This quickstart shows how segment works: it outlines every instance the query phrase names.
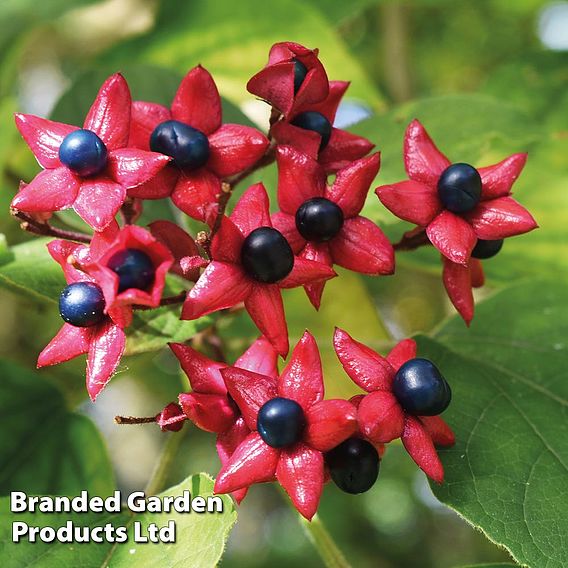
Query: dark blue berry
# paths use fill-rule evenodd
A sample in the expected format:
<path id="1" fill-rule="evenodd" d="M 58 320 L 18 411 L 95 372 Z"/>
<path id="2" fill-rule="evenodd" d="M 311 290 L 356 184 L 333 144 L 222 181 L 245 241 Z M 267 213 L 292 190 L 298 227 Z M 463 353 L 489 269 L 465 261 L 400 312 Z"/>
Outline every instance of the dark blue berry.
<path id="1" fill-rule="evenodd" d="M 305 201 L 298 209 L 295 216 L 296 226 L 300 234 L 308 241 L 323 242 L 328 241 L 335 237 L 341 229 L 343 225 L 344 219 L 343 211 L 338 205 L 327 199 L 318 197 Z"/>
<path id="2" fill-rule="evenodd" d="M 332 131 L 332 125 L 326 117 L 320 113 L 315 111 L 306 111 L 295 117 L 290 123 L 302 129 L 313 131 L 321 135 L 321 141 L 319 149 L 321 151 L 328 145 Z"/>
<path id="3" fill-rule="evenodd" d="M 118 291 L 119 293 L 130 288 L 145 290 L 151 286 L 154 282 L 155 270 L 154 265 L 150 257 L 144 252 L 138 249 L 127 248 L 116 253 L 108 261 L 107 266 L 119 276 L 119 284 Z"/>
<path id="4" fill-rule="evenodd" d="M 264 283 L 274 283 L 286 277 L 292 270 L 294 263 L 294 254 L 287 240 L 278 230 L 270 227 L 261 227 L 251 232 L 245 239 L 241 249 L 241 260 L 244 268 L 248 275 L 257 280 Z"/>
<path id="5" fill-rule="evenodd" d="M 475 168 L 468 164 L 462 163 L 455 163 L 448 167 L 440 176 L 437 186 L 440 199 L 445 207 L 449 210 L 455 213 L 463 213 L 472 210 L 478 203 L 481 197 L 482 181 L 479 173 Z"/>
<path id="6" fill-rule="evenodd" d="M 170 120 L 161 123 L 153 131 L 150 138 L 150 147 L 152 151 L 158 152 L 172 157 L 175 163 L 179 168 L 187 170 L 193 170 L 205 165 L 209 158 L 210 152 L 208 138 L 204 133 L 190 126 L 178 121 Z"/>
<path id="7" fill-rule="evenodd" d="M 503 245 L 503 239 L 495 240 L 484 240 L 478 239 L 476 244 L 471 254 L 472 257 L 480 259 L 487 259 L 492 257 L 496 255 L 501 249 Z"/>
<path id="8" fill-rule="evenodd" d="M 290 446 L 299 441 L 305 426 L 305 416 L 302 408 L 296 401 L 289 399 L 280 397 L 276 397 L 265 403 L 259 410 L 257 420 L 257 431 L 265 442 L 270 446 L 276 448 L 281 448 Z"/>
<path id="9" fill-rule="evenodd" d="M 107 148 L 101 139 L 92 131 L 83 129 L 79 129 L 67 135 L 61 144 L 59 150 L 59 158 L 62 164 L 66 166 L 75 173 L 83 177 L 93 176 L 99 173 L 106 167 L 107 161 Z"/>
<path id="10" fill-rule="evenodd" d="M 440 414 L 447 408 L 451 400 L 451 389 L 437 367 L 428 359 L 416 358 L 408 361 L 402 365 L 396 374 L 393 383 L 393 393 L 405 411 L 412 415 L 425 416 L 431 416 Z"/>
<path id="11" fill-rule="evenodd" d="M 98 285 L 90 282 L 78 282 L 67 285 L 61 293 L 59 300 L 59 308 L 62 319 L 66 322 L 77 327 L 89 327 L 100 323 L 104 317 L 105 302 L 102 290 Z"/>
<path id="12" fill-rule="evenodd" d="M 345 492 L 352 494 L 359 494 L 367 491 L 373 486 L 377 479 L 380 467 L 380 459 L 377 451 L 371 443 L 359 438 L 349 438 L 324 456 L 330 471 L 331 477 L 336 485 Z"/>
<path id="13" fill-rule="evenodd" d="M 297 93 L 301 86 L 308 72 L 307 67 L 300 61 L 296 59 L 293 59 L 294 65 L 294 93 Z"/>

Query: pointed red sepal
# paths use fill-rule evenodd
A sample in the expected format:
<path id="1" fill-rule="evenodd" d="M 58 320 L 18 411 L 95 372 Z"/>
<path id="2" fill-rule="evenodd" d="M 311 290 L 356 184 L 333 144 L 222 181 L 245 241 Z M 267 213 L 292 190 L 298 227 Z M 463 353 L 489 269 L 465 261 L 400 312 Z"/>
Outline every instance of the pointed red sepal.
<path id="1" fill-rule="evenodd" d="M 215 83 L 210 73 L 199 65 L 189 71 L 180 84 L 171 106 L 172 118 L 192 126 L 207 135 L 211 134 L 221 126 L 222 111 L 221 106 L 221 100 Z"/>
<path id="2" fill-rule="evenodd" d="M 386 358 L 396 372 L 407 361 L 416 357 L 417 347 L 415 340 L 411 339 L 404 339 L 396 344 L 389 353 Z"/>
<path id="3" fill-rule="evenodd" d="M 444 470 L 431 438 L 427 431 L 418 418 L 411 416 L 407 416 L 405 422 L 404 431 L 401 438 L 404 446 L 409 454 L 418 466 L 432 479 L 438 483 L 442 483 L 444 479 Z"/>
<path id="4" fill-rule="evenodd" d="M 320 263 L 327 266 L 332 267 L 333 263 L 328 243 L 315 243 L 307 242 L 301 253 L 302 258 Z M 325 287 L 326 281 L 322 281 L 304 285 L 304 288 L 310 302 L 315 308 L 317 310 L 319 310 L 321 302 L 322 295 Z"/>
<path id="5" fill-rule="evenodd" d="M 392 245 L 380 228 L 367 218 L 359 216 L 345 220 L 342 228 L 336 237 L 329 242 L 330 250 L 334 263 L 350 270 L 364 274 L 375 275 L 389 275 L 393 273 L 395 268 L 395 257 Z"/>
<path id="6" fill-rule="evenodd" d="M 173 203 L 182 211 L 192 218 L 210 224 L 215 217 L 218 209 L 217 198 L 221 191 L 221 181 L 216 175 L 204 168 L 199 169 L 191 172 L 185 172 L 184 175 L 179 177 L 171 196 Z"/>
<path id="7" fill-rule="evenodd" d="M 411 122 L 406 131 L 404 142 L 404 159 L 406 171 L 410 179 L 431 186 L 435 188 L 439 177 L 444 170 L 450 166 L 450 162 L 446 156 L 440 152 L 421 123 L 416 119 Z"/>
<path id="8" fill-rule="evenodd" d="M 443 262 L 443 283 L 449 298 L 454 306 L 468 326 L 473 318 L 474 314 L 474 300 L 472 290 L 471 272 L 469 267 L 459 264 L 454 263 L 444 257 Z"/>
<path id="9" fill-rule="evenodd" d="M 125 79 L 121 74 L 117 73 L 109 77 L 102 85 L 90 109 L 84 122 L 84 128 L 92 131 L 99 136 L 109 150 L 113 150 L 127 146 L 129 136 L 131 109 L 131 100 L 130 91 Z"/>
<path id="10" fill-rule="evenodd" d="M 280 455 L 280 451 L 269 446 L 265 443 L 257 432 L 251 432 L 241 443 L 221 469 L 217 477 L 214 489 L 215 493 L 229 493 L 249 486 L 253 484 L 270 481 L 274 478 Z"/>
<path id="11" fill-rule="evenodd" d="M 368 392 L 379 390 L 390 390 L 394 376 L 394 370 L 386 359 L 365 345 L 353 339 L 348 333 L 343 330 L 336 328 L 334 336 L 334 347 L 337 355 L 345 371 L 356 384 Z"/>
<path id="12" fill-rule="evenodd" d="M 429 239 L 436 248 L 447 258 L 455 263 L 466 265 L 469 260 L 472 251 L 477 241 L 476 234 L 470 224 L 463 218 L 447 210 L 443 210 L 428 226 L 426 232 Z"/>
<path id="13" fill-rule="evenodd" d="M 291 499 L 298 512 L 307 519 L 311 520 L 317 510 L 323 489 L 324 469 L 324 461 L 322 453 L 300 442 L 291 448 L 282 449 L 276 472 L 277 479 Z"/>
<path id="14" fill-rule="evenodd" d="M 258 183 L 249 187 L 243 194 L 235 206 L 230 216 L 230 220 L 238 227 L 244 237 L 248 236 L 252 231 L 260 227 L 272 227 L 269 209 L 269 199 L 266 189 L 262 183 Z"/>
<path id="15" fill-rule="evenodd" d="M 390 392 L 382 391 L 377 391 L 369 394 L 362 399 L 359 405 L 357 415 L 361 431 L 363 435 L 374 443 L 387 443 L 401 436 L 404 426 L 404 415 L 403 411 L 394 395 Z"/>
<path id="16" fill-rule="evenodd" d="M 538 227 L 537 223 L 530 213 L 516 201 L 510 197 L 501 197 L 481 202 L 473 210 L 465 215 L 466 218 L 473 227 L 473 228 L 478 239 L 491 240 L 501 239 L 526 233 Z"/>
<path id="17" fill-rule="evenodd" d="M 146 150 L 150 150 L 150 137 L 154 130 L 160 123 L 171 119 L 171 114 L 168 108 L 159 104 L 142 101 L 133 101 L 131 109 L 131 119 L 128 146 Z"/>
<path id="18" fill-rule="evenodd" d="M 438 215 L 442 208 L 437 192 L 433 187 L 420 182 L 409 180 L 378 187 L 375 191 L 383 205 L 396 216 L 401 219 L 414 223 L 420 226 L 426 226 Z"/>
<path id="19" fill-rule="evenodd" d="M 333 173 L 343 168 L 348 167 L 350 163 L 363 157 L 369 153 L 375 146 L 372 142 L 365 138 L 344 130 L 333 128 L 328 145 L 319 154 L 318 160 L 327 173 Z"/>
<path id="20" fill-rule="evenodd" d="M 347 219 L 358 216 L 364 204 L 371 184 L 375 178 L 379 170 L 380 164 L 380 154 L 378 152 L 368 157 L 358 160 L 354 162 L 347 167 L 339 170 L 333 183 L 326 191 L 325 197 L 338 205 L 341 209 L 345 219 Z"/>
<path id="21" fill-rule="evenodd" d="M 132 148 L 122 148 L 110 152 L 108 157 L 107 174 L 116 182 L 128 189 L 136 187 L 144 183 L 153 178 L 170 162 L 171 158 L 162 154 L 140 150 Z"/>
<path id="22" fill-rule="evenodd" d="M 455 435 L 447 423 L 439 416 L 420 416 L 419 419 L 431 438 L 434 444 L 446 447 L 455 445 Z"/>
<path id="23" fill-rule="evenodd" d="M 221 433 L 217 436 L 216 447 L 219 458 L 223 467 L 227 463 L 236 449 L 244 440 L 250 432 L 243 418 L 239 417 L 230 429 L 225 432 Z M 230 493 L 238 504 L 243 500 L 247 493 L 248 489 L 244 488 Z"/>
<path id="24" fill-rule="evenodd" d="M 487 200 L 508 195 L 510 193 L 512 186 L 522 171 L 526 163 L 527 157 L 527 153 L 517 153 L 508 157 L 496 164 L 478 169 L 482 182 L 482 199 Z"/>
<path id="25" fill-rule="evenodd" d="M 189 393 L 180 393 L 178 400 L 187 418 L 199 428 L 205 431 L 219 433 L 227 431 L 234 423 L 238 416 L 238 410 L 229 400 L 226 395 L 210 394 L 195 392 Z"/>
<path id="26" fill-rule="evenodd" d="M 306 421 L 307 423 L 304 435 L 304 440 L 306 444 L 313 448 L 322 452 L 329 451 L 341 443 L 355 433 L 358 427 L 357 418 L 357 411 L 354 405 L 347 401 L 336 399 L 326 400 L 315 403 L 306 413 Z"/>
<path id="27" fill-rule="evenodd" d="M 78 127 L 48 120 L 37 116 L 25 114 L 16 113 L 14 117 L 16 125 L 20 133 L 32 151 L 37 160 L 42 167 L 48 169 L 53 169 L 61 167 L 59 156 L 59 148 L 65 137 L 72 132 L 78 129 Z"/>
<path id="28" fill-rule="evenodd" d="M 236 367 L 275 378 L 278 376 L 278 354 L 271 344 L 266 338 L 261 336 L 237 359 L 234 365 Z"/>
<path id="29" fill-rule="evenodd" d="M 221 372 L 229 393 L 239 408 L 250 430 L 256 430 L 258 411 L 267 401 L 277 396 L 277 382 L 275 378 L 250 371 L 233 367 L 228 367 L 221 370 Z"/>
<path id="30" fill-rule="evenodd" d="M 288 363 L 282 372 L 278 384 L 278 396 L 295 400 L 306 411 L 313 405 L 323 399 L 324 393 L 323 374 L 318 347 L 314 338 L 309 332 L 305 331 L 302 337 L 293 349 L 292 354 Z"/>
<path id="31" fill-rule="evenodd" d="M 88 352 L 93 332 L 93 328 L 88 328 L 76 327 L 69 324 L 65 323 L 57 334 L 43 350 L 40 354 L 37 361 L 37 367 L 40 368 L 65 362 Z"/>
<path id="32" fill-rule="evenodd" d="M 98 325 L 96 330 L 93 330 L 93 335 L 90 343 L 87 361 L 87 374 L 86 378 L 87 390 L 93 403 L 113 375 L 119 363 L 125 348 L 126 338 L 124 331 L 110 320 Z"/>

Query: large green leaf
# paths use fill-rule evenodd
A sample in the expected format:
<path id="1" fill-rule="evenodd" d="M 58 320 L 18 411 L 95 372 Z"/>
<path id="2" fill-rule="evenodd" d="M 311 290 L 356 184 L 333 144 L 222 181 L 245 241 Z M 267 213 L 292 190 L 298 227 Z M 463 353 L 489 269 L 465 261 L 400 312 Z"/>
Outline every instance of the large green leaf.
<path id="1" fill-rule="evenodd" d="M 80 566 L 84 568 L 101 568 L 109 566 L 116 568 L 143 566 L 147 568 L 190 566 L 194 568 L 209 568 L 216 565 L 221 558 L 229 532 L 236 521 L 237 513 L 230 497 L 222 496 L 224 511 L 220 513 L 144 513 L 133 515 L 125 513 L 117 514 L 41 514 L 23 513 L 15 515 L 8 512 L 9 502 L 8 498 L 0 500 L 0 555 L 6 568 L 19 568 L 23 566 L 35 566 L 43 568 L 58 568 L 62 566 Z M 12 544 L 11 539 L 11 525 L 13 521 L 22 521 L 34 526 L 49 526 L 57 528 L 69 520 L 76 526 L 103 526 L 107 523 L 129 527 L 129 541 L 121 544 L 99 543 L 72 545 L 55 542 L 47 544 L 37 543 L 30 545 L 24 543 Z M 145 529 L 150 522 L 164 527 L 170 520 L 176 524 L 176 544 L 141 544 L 133 542 L 133 522 L 140 522 Z M 179 496 L 185 490 L 189 490 L 192 497 L 201 496 L 206 498 L 213 494 L 213 480 L 205 474 L 198 474 L 189 477 L 179 484 L 162 493 L 161 497 L 168 495 Z"/>
<path id="2" fill-rule="evenodd" d="M 89 418 L 68 411 L 62 395 L 56 388 L 33 372 L 6 361 L 0 361 L 0 414 L 2 418 L 2 433 L 0 437 L 0 494 L 4 495 L 16 490 L 39 494 L 75 494 L 83 490 L 102 495 L 110 494 L 114 487 L 112 468 L 103 442 L 96 428 Z"/>
<path id="3" fill-rule="evenodd" d="M 52 259 L 47 250 L 46 245 L 50 239 L 39 238 L 11 247 L 0 256 L 0 285 L 22 295 L 27 296 L 36 301 L 57 301 L 60 293 L 66 283 L 60 266 Z"/>
<path id="4" fill-rule="evenodd" d="M 133 323 L 128 329 L 127 335 L 128 339 L 126 354 L 128 355 L 161 349 L 169 342 L 184 342 L 191 338 L 200 331 L 212 325 L 214 318 L 206 316 L 195 320 L 180 320 L 179 308 L 172 306 L 164 306 L 153 310 L 145 310 L 135 312 Z"/>
<path id="5" fill-rule="evenodd" d="M 223 94 L 237 102 L 250 98 L 245 89 L 246 81 L 266 64 L 269 48 L 273 43 L 288 40 L 319 48 L 328 73 L 332 79 L 344 78 L 347 69 L 352 83 L 349 96 L 358 97 L 375 106 L 382 106 L 382 99 L 373 84 L 365 75 L 357 61 L 350 55 L 342 40 L 319 10 L 297 0 L 282 0 L 278 2 L 258 2 L 254 0 L 242 0 L 238 2 L 210 2 L 200 1 L 182 3 L 169 0 L 161 3 L 161 10 L 155 27 L 149 34 L 115 48 L 103 57 L 119 62 L 128 61 L 143 61 L 175 68 L 183 74 L 199 63 L 203 64 L 214 76 Z"/>
<path id="6" fill-rule="evenodd" d="M 469 332 L 458 317 L 453 318 L 436 333 L 433 339 L 419 338 L 419 354 L 435 361 L 451 384 L 453 391 L 453 401 L 445 416 L 456 433 L 456 446 L 440 451 L 446 474 L 444 485 L 432 487 L 436 496 L 481 530 L 493 541 L 507 548 L 518 562 L 533 567 L 561 568 L 568 564 L 568 550 L 564 544 L 568 528 L 568 510 L 566 506 L 566 488 L 568 480 L 568 343 L 568 310 L 565 281 L 554 284 L 539 281 L 520 284 L 502 291 L 478 306 L 476 316 Z"/>

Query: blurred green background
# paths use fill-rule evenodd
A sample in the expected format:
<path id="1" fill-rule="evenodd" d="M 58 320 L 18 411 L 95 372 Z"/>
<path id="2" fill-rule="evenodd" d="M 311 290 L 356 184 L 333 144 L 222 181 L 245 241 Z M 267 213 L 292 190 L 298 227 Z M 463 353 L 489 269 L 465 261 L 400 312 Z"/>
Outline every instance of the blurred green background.
<path id="1" fill-rule="evenodd" d="M 38 166 L 13 126 L 12 113 L 16 110 L 79 123 L 106 74 L 124 71 L 135 97 L 168 104 L 182 75 L 199 62 L 212 72 L 226 101 L 227 120 L 253 122 L 265 130 L 267 109 L 245 91 L 246 80 L 265 63 L 272 42 L 291 40 L 319 49 L 330 78 L 353 81 L 337 121 L 370 138 L 384 155 L 377 184 L 403 179 L 401 152 L 403 128 L 414 115 L 422 119 L 442 149 L 455 159 L 486 166 L 511 152 L 530 150 L 529 165 L 514 189 L 518 199 L 532 211 L 544 230 L 508 241 L 498 259 L 487 263 L 489 281 L 478 300 L 504 285 L 534 275 L 554 275 L 568 264 L 566 220 L 568 160 L 568 3 L 533 0 L 417 0 L 405 2 L 370 0 L 183 1 L 163 0 L 51 1 L 3 0 L 0 5 L 0 230 L 5 236 L 0 245 L 0 255 L 7 255 L 7 246 L 31 240 L 8 214 L 9 203 L 21 179 L 30 180 Z M 144 487 L 166 436 L 153 426 L 119 427 L 113 423 L 114 415 L 154 415 L 187 385 L 169 351 L 160 350 L 125 358 L 117 375 L 95 405 L 85 400 L 83 360 L 33 375 L 24 386 L 15 368 L 4 368 L 6 380 L 0 394 L 5 426 L 0 436 L 19 440 L 24 452 L 19 464 L 2 463 L 0 473 L 2 496 L 12 489 L 63 493 L 81 489 L 80 475 L 65 474 L 70 484 L 60 485 L 62 433 L 70 421 L 80 420 L 86 437 L 73 441 L 77 446 L 96 435 L 88 423 L 66 409 L 91 417 L 100 429 L 108 447 L 118 486 L 126 491 Z M 509 557 L 434 498 L 425 479 L 401 447 L 392 444 L 383 463 L 379 483 L 366 495 L 351 497 L 328 485 L 321 503 L 321 517 L 354 566 L 442 568 L 505 561 Z M 327 286 L 320 314 L 310 311 L 302 290 L 289 291 L 285 299 L 293 344 L 307 326 L 317 335 L 325 362 L 327 396 L 348 396 L 357 391 L 339 370 L 330 344 L 334 324 L 343 327 L 376 349 L 387 349 L 395 339 L 417 332 L 430 332 L 452 311 L 441 285 L 438 257 L 430 251 L 400 255 L 396 277 L 375 280 L 344 272 Z M 318 559 L 294 515 L 272 486 L 257 486 L 239 509 L 239 520 L 230 537 L 222 566 L 316 566 Z M 32 370 L 38 353 L 60 326 L 56 305 L 25 293 L 26 280 L 14 283 L 8 260 L 0 270 L 0 355 Z M 172 485 L 195 471 L 217 472 L 212 436 L 187 427 L 182 449 L 169 474 Z M 229 356 L 236 357 L 257 333 L 246 316 L 240 315 L 218 325 Z M 396 240 L 407 227 L 391 217 L 371 194 L 365 211 Z M 197 230 L 162 201 L 147 205 L 144 220 L 167 217 Z M 88 451 L 88 474 L 95 480 L 105 466 L 104 449 Z M 249 181 L 263 180 L 273 196 L 276 172 L 271 168 Z M 41 243 L 19 248 L 22 259 Z M 30 392 L 38 393 L 40 412 L 36 411 Z M 37 471 L 27 479 L 17 476 L 27 468 Z M 74 215 L 65 215 L 66 222 L 81 226 Z"/>

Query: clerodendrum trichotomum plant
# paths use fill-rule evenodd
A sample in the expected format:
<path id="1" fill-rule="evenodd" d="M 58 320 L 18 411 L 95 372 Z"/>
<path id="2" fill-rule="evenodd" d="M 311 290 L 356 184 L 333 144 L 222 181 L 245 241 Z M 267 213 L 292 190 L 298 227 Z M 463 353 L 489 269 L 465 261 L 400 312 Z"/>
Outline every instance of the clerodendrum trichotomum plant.
<path id="1" fill-rule="evenodd" d="M 472 288 L 483 285 L 482 261 L 499 253 L 504 239 L 533 230 L 537 225 L 531 214 L 512 198 L 511 190 L 526 161 L 526 153 L 514 154 L 493 165 L 481 167 L 464 162 L 452 162 L 434 143 L 418 116 L 408 125 L 402 147 L 408 179 L 373 189 L 380 202 L 396 216 L 417 225 L 395 244 L 361 211 L 380 168 L 380 155 L 369 140 L 333 126 L 337 109 L 349 83 L 329 80 L 316 51 L 288 41 L 271 47 L 268 64 L 249 80 L 247 89 L 272 107 L 266 135 L 252 127 L 223 122 L 220 96 L 212 76 L 201 65 L 190 70 L 181 82 L 169 108 L 149 101 L 132 101 L 127 83 L 119 73 L 105 80 L 82 126 L 58 123 L 30 115 L 16 114 L 16 125 L 44 171 L 22 186 L 12 202 L 13 212 L 27 231 L 56 238 L 48 244 L 49 255 L 60 265 L 67 281 L 58 301 L 63 327 L 39 355 L 38 367 L 54 365 L 87 354 L 86 387 L 93 402 L 111 379 L 122 357 L 134 311 L 169 306 L 187 321 L 214 314 L 218 321 L 228 313 L 245 309 L 258 329 L 258 337 L 234 363 L 210 359 L 192 346 L 192 337 L 170 345 L 192 387 L 160 411 L 165 401 L 157 402 L 155 421 L 163 431 L 180 431 L 187 421 L 215 435 L 221 466 L 214 492 L 231 494 L 239 504 L 253 483 L 278 482 L 302 516 L 309 520 L 316 514 L 324 484 L 333 481 L 342 491 L 359 494 L 374 486 L 389 443 L 399 439 L 413 460 L 434 482 L 444 483 L 444 471 L 435 446 L 452 446 L 456 438 L 441 416 L 451 402 L 451 376 L 443 377 L 435 362 L 421 357 L 414 339 L 403 339 L 386 356 L 357 341 L 358 329 L 338 330 L 329 339 L 346 374 L 365 392 L 346 400 L 325 398 L 323 372 L 317 343 L 308 329 L 293 348 L 286 364 L 278 365 L 291 351 L 282 297 L 288 288 L 303 287 L 314 309 L 334 298 L 324 296 L 326 283 L 337 276 L 334 266 L 379 278 L 395 274 L 395 252 L 431 245 L 441 253 L 443 282 L 451 301 L 468 326 L 474 315 Z M 206 226 L 194 238 L 172 221 L 155 219 L 146 227 L 136 225 L 146 200 L 169 199 L 179 211 Z M 50 223 L 53 213 L 72 208 L 93 230 L 92 235 L 68 231 Z M 275 161 L 278 169 L 277 187 L 268 188 L 277 199 L 270 204 L 267 188 L 253 176 Z M 233 189 L 246 178 L 253 183 L 226 214 Z M 185 280 L 182 292 L 174 295 L 167 291 L 170 278 Z M 120 420 L 131 423 L 151 421 L 129 417 Z"/>

